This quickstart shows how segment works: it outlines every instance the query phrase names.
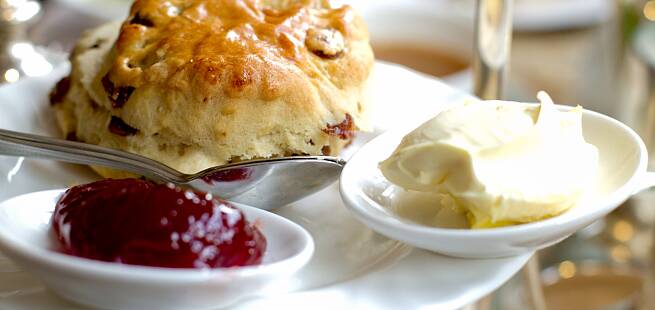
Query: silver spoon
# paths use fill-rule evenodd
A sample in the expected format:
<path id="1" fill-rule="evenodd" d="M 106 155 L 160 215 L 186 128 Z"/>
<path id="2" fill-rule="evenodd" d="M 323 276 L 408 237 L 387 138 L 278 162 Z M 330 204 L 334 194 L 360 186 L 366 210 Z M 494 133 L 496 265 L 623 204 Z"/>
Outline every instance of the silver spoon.
<path id="1" fill-rule="evenodd" d="M 50 159 L 72 163 L 103 166 L 131 172 L 140 175 L 157 182 L 169 182 L 180 185 L 186 185 L 198 190 L 215 194 L 222 198 L 268 210 L 283 206 L 307 196 L 327 186 L 336 180 L 345 164 L 345 160 L 336 157 L 324 156 L 294 156 L 245 161 L 213 167 L 194 174 L 185 174 L 159 162 L 139 155 L 95 145 L 0 129 L 0 155 L 33 157 Z"/>

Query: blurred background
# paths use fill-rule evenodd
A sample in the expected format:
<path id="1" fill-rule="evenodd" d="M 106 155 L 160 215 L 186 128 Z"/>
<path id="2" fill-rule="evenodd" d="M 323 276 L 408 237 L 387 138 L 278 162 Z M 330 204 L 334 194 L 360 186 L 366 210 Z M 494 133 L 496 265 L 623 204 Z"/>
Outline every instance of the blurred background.
<path id="1" fill-rule="evenodd" d="M 640 133 L 648 145 L 650 154 L 655 154 L 655 0 L 514 0 L 514 28 L 508 78 L 505 84 L 504 99 L 534 101 L 537 90 L 547 90 L 557 103 L 580 105 L 612 116 L 630 125 Z M 644 192 L 633 198 L 615 212 L 559 244 L 538 253 L 544 298 L 547 309 L 655 309 L 655 192 Z M 373 47 L 378 60 L 401 64 L 409 68 L 441 79 L 452 86 L 470 92 L 472 88 L 473 33 L 475 0 L 343 0 L 358 8 L 368 22 Z M 127 15 L 131 0 L 0 0 L 0 43 L 0 79 L 4 83 L 14 82 L 23 77 L 47 74 L 52 68 L 52 64 L 62 61 L 83 30 L 109 20 L 120 19 Z M 520 273 L 500 289 L 474 307 L 480 308 L 503 309 L 528 309 L 538 304 L 528 292 L 524 275 Z"/>

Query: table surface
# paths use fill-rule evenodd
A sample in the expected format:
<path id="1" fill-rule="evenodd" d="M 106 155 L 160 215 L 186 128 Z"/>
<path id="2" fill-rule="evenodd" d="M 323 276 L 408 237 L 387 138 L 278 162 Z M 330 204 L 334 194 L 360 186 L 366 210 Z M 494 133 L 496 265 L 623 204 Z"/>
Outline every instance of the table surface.
<path id="1" fill-rule="evenodd" d="M 652 127 L 640 123 L 649 88 L 646 69 L 623 42 L 621 19 L 615 11 L 610 18 L 592 26 L 563 31 L 515 33 L 512 43 L 510 69 L 506 95 L 508 99 L 534 101 L 537 90 L 547 90 L 558 103 L 576 104 L 618 118 L 642 132 Z M 602 227 L 589 238 L 578 239 L 552 248 L 543 254 L 546 267 L 557 266 L 562 261 L 600 257 L 602 261 L 609 261 L 615 264 L 629 265 L 632 260 L 626 261 L 613 254 L 617 246 L 625 246 L 633 256 L 653 248 L 652 223 L 654 217 L 646 209 L 654 197 L 650 192 L 639 196 L 629 202 L 623 213 L 638 214 L 644 220 L 635 224 L 642 236 L 639 242 L 619 242 L 610 246 L 598 240 L 610 236 L 612 225 Z M 29 35 L 36 43 L 65 51 L 69 50 L 84 29 L 103 23 L 100 19 L 81 15 L 53 0 L 48 0 L 44 2 L 45 12 L 42 18 L 30 31 Z M 514 296 L 520 280 L 518 276 L 499 293 L 504 296 Z M 610 217 L 610 224 L 622 220 Z M 644 221 L 651 223 L 644 228 Z M 640 257 L 641 261 L 652 259 Z"/>

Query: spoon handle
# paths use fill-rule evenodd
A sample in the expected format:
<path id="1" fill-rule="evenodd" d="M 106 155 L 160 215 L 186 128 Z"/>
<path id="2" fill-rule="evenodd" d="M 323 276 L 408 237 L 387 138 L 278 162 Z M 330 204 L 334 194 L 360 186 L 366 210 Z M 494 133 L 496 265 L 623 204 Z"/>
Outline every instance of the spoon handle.
<path id="1" fill-rule="evenodd" d="M 184 175 L 170 167 L 153 160 L 135 154 L 99 146 L 36 135 L 0 129 L 0 155 L 32 157 L 50 159 L 72 163 L 103 166 L 132 172 L 157 181 L 183 183 L 187 181 Z"/>

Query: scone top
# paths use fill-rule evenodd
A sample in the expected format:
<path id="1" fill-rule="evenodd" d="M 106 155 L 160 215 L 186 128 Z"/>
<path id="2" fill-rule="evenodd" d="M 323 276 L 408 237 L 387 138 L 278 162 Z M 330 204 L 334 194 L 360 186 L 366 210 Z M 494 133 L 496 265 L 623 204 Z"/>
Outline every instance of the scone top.
<path id="1" fill-rule="evenodd" d="M 311 79 L 328 81 L 339 89 L 361 86 L 368 77 L 373 57 L 370 48 L 362 50 L 362 46 L 368 46 L 368 33 L 361 19 L 355 15 L 349 6 L 333 8 L 329 1 L 215 0 L 138 0 L 133 4 L 129 18 L 123 23 L 115 48 L 113 60 L 104 84 L 113 86 L 138 88 L 145 84 L 156 83 L 161 86 L 177 89 L 187 89 L 191 87 L 204 98 L 215 95 L 218 90 L 231 97 L 244 96 L 271 100 L 296 90 L 292 75 L 305 75 Z"/>

